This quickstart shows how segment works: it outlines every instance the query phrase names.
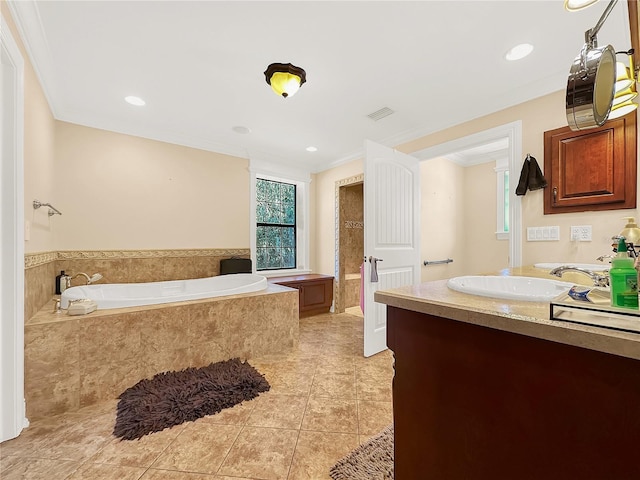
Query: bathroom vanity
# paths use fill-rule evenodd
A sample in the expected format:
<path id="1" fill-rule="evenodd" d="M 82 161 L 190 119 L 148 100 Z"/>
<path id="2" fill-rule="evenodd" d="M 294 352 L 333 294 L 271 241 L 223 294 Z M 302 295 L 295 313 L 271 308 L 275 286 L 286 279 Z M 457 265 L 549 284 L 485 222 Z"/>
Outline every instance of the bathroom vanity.
<path id="1" fill-rule="evenodd" d="M 640 473 L 637 451 L 640 441 L 640 334 L 549 320 L 549 303 L 502 300 L 459 293 L 448 289 L 445 280 L 376 292 L 375 301 L 387 304 L 387 343 L 395 358 L 393 397 L 395 433 L 395 480 L 432 479 L 496 480 L 639 479 Z M 541 276 L 537 269 L 523 268 L 505 271 L 501 274 Z"/>

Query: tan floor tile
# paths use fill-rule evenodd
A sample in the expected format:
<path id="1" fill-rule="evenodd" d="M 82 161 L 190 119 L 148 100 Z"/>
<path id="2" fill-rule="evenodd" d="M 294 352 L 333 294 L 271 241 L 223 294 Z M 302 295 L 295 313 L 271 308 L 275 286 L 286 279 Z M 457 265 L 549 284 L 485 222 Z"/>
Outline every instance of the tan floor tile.
<path id="1" fill-rule="evenodd" d="M 289 430 L 246 426 L 243 429 L 220 469 L 218 475 L 239 476 L 269 480 L 285 480 L 288 474 L 296 444 L 298 434 L 298 430 Z"/>
<path id="2" fill-rule="evenodd" d="M 317 480 L 328 479 L 328 469 L 358 444 L 377 434 L 392 421 L 392 402 L 388 396 L 393 374 L 393 353 L 387 350 L 369 358 L 362 357 L 363 320 L 348 314 L 326 314 L 300 320 L 301 347 L 292 353 L 266 355 L 249 361 L 269 381 L 272 388 L 255 399 L 207 417 L 144 437 L 138 441 L 121 441 L 112 437 L 117 401 L 113 400 L 86 407 L 76 412 L 37 420 L 16 439 L 0 444 L 1 480 L 18 478 L 55 480 L 59 479 L 188 480 L 253 480 L 258 479 Z M 227 446 L 227 458 L 216 446 L 224 431 L 239 432 L 234 443 Z M 196 473 L 192 468 L 201 462 L 207 466 L 198 468 L 207 473 Z M 216 475 L 214 468 L 220 461 L 222 465 Z"/>
<path id="3" fill-rule="evenodd" d="M 307 430 L 327 432 L 350 433 L 358 434 L 358 427 L 357 404 L 356 400 L 351 399 L 329 398 L 318 398 L 310 397 L 302 424 L 302 430 Z"/>
<path id="4" fill-rule="evenodd" d="M 92 418 L 84 416 L 75 416 L 77 423 L 69 424 L 57 431 L 46 436 L 33 453 L 42 458 L 79 461 L 87 460 L 109 442 L 113 428 L 113 416 L 109 413 Z"/>
<path id="5" fill-rule="evenodd" d="M 187 424 L 184 429 L 167 448 L 163 451 L 159 457 L 151 466 L 156 469 L 176 470 L 210 474 L 215 474 L 231 448 L 241 428 L 240 426 L 228 425 Z"/>
<path id="6" fill-rule="evenodd" d="M 323 375 L 329 374 L 350 375 L 354 373 L 355 369 L 354 356 L 327 356 L 329 357 L 324 357 L 318 360 L 316 370 L 316 374 Z"/>
<path id="7" fill-rule="evenodd" d="M 358 436 L 353 434 L 347 434 L 305 431 L 301 431 L 298 440 L 289 477 L 293 480 L 314 480 L 329 479 L 329 469 L 339 460 L 359 445 Z"/>
<path id="8" fill-rule="evenodd" d="M 214 480 L 253 480 L 248 478 L 242 477 L 236 477 L 220 476 L 216 476 L 215 475 Z"/>
<path id="9" fill-rule="evenodd" d="M 140 480 L 219 480 L 219 477 L 211 475 L 179 471 L 173 471 L 153 469 L 148 469 L 141 478 Z M 236 480 L 242 480 L 241 478 Z"/>
<path id="10" fill-rule="evenodd" d="M 320 341 L 311 341 L 307 342 L 299 342 L 299 351 L 307 355 L 315 355 L 319 356 L 323 355 L 326 351 L 326 346 L 324 342 Z"/>
<path id="11" fill-rule="evenodd" d="M 25 457 L 32 457 L 81 461 L 87 459 L 102 447 L 109 439 L 113 426 L 112 421 L 113 417 L 109 415 L 101 415 L 93 418 L 73 413 L 69 413 L 39 420 L 34 422 L 17 437 L 2 444 L 2 456 L 11 455 L 19 455 Z"/>
<path id="12" fill-rule="evenodd" d="M 314 377 L 313 384 L 311 388 L 311 397 L 317 397 L 321 396 L 324 397 L 356 398 L 355 378 L 354 374 L 341 375 L 337 374 L 316 374 Z"/>
<path id="13" fill-rule="evenodd" d="M 160 455 L 164 450 L 177 436 L 184 429 L 184 425 L 180 425 L 169 429 L 143 436 L 138 440 L 122 440 L 118 438 L 114 438 L 89 460 L 93 463 L 102 463 L 114 465 L 145 467 L 149 467 Z"/>
<path id="14" fill-rule="evenodd" d="M 23 458 L 10 456 L 3 459 L 1 464 L 0 477 L 3 480 L 21 480 L 25 479 L 34 480 L 41 480 L 64 479 L 79 467 L 80 463 L 73 461 L 42 459 Z"/>
<path id="15" fill-rule="evenodd" d="M 271 392 L 276 393 L 290 395 L 308 395 L 310 391 L 313 380 L 313 375 L 294 373 L 276 373 L 269 377 L 268 380 L 271 386 Z"/>
<path id="16" fill-rule="evenodd" d="M 392 402 L 392 384 L 390 379 L 386 378 L 362 374 L 361 373 L 356 375 L 356 382 L 357 396 L 358 400 L 384 401 L 388 402 Z"/>
<path id="17" fill-rule="evenodd" d="M 394 374 L 393 363 L 391 360 L 387 365 L 386 361 L 373 361 L 370 363 L 362 363 L 358 361 L 356 364 L 356 374 L 364 375 L 382 378 L 392 381 Z"/>
<path id="18" fill-rule="evenodd" d="M 378 433 L 387 426 L 393 422 L 393 409 L 392 402 L 362 401 L 358 401 L 358 423 L 360 435 L 373 435 Z"/>
<path id="19" fill-rule="evenodd" d="M 145 468 L 135 467 L 128 467 L 89 463 L 85 463 L 79 468 L 69 477 L 64 480 L 85 480 L 89 479 L 94 480 L 138 480 L 145 472 Z"/>
<path id="20" fill-rule="evenodd" d="M 307 402 L 307 396 L 279 395 L 268 391 L 266 394 L 262 394 L 260 398 L 255 399 L 256 405 L 247 421 L 247 425 L 255 426 L 279 428 L 292 429 L 299 429 L 301 424 Z"/>

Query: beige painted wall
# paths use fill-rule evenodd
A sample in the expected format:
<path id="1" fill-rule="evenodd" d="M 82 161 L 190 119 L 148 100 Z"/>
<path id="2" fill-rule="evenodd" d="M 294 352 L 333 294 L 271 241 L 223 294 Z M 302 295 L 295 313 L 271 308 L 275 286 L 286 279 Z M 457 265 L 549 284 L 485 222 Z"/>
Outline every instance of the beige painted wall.
<path id="1" fill-rule="evenodd" d="M 64 215 L 54 217 L 55 248 L 60 250 L 159 249 L 188 248 L 249 248 L 249 215 L 250 201 L 248 160 L 62 122 L 56 122 L 55 139 L 55 185 L 57 205 Z"/>
<path id="2" fill-rule="evenodd" d="M 24 208 L 25 216 L 25 221 L 30 223 L 30 239 L 25 242 L 25 253 L 53 250 L 53 219 L 48 216 L 46 207 L 35 211 L 32 205 L 34 199 L 55 204 L 55 192 L 53 187 L 54 163 L 53 147 L 55 122 L 39 82 L 14 23 L 7 4 L 3 1 L 1 5 L 2 17 L 7 21 L 12 35 L 18 46 L 24 60 L 24 169 L 25 175 L 24 190 L 25 204 Z"/>
<path id="3" fill-rule="evenodd" d="M 598 256 L 611 252 L 610 241 L 611 236 L 618 234 L 625 224 L 624 216 L 640 216 L 637 209 L 550 215 L 543 215 L 543 190 L 528 192 L 522 199 L 523 249 L 522 260 L 524 265 L 540 262 L 570 262 L 593 263 Z M 544 169 L 544 150 L 543 135 L 545 131 L 561 127 L 566 125 L 564 101 L 564 90 L 554 93 L 420 138 L 395 147 L 399 151 L 410 154 L 446 142 L 516 121 L 522 121 L 522 138 L 523 160 L 526 153 L 533 155 Z M 322 180 L 317 191 L 318 214 L 318 258 L 322 273 L 332 273 L 333 267 L 333 229 L 334 181 L 348 176 L 363 173 L 362 159 L 318 174 L 318 178 Z M 550 242 L 526 242 L 526 226 L 560 226 L 560 241 Z M 593 225 L 593 242 L 570 242 L 570 229 L 571 225 Z M 477 256 L 504 254 L 492 252 L 487 245 L 477 245 L 473 251 Z M 424 280 L 437 274 L 433 273 L 424 274 Z M 422 229 L 423 240 L 429 232 Z M 510 174 L 519 176 L 519 171 Z M 485 269 L 481 264 L 478 268 Z"/>
<path id="4" fill-rule="evenodd" d="M 508 241 L 496 239 L 496 215 L 497 207 L 495 161 L 467 167 L 463 167 L 441 157 L 422 162 L 420 166 L 421 182 L 421 260 L 436 261 L 446 259 L 453 259 L 453 263 L 448 264 L 421 266 L 421 280 L 426 281 L 444 279 L 456 276 L 491 272 L 507 267 L 509 248 Z"/>
<path id="5" fill-rule="evenodd" d="M 421 187 L 421 208 L 420 212 L 421 226 L 421 261 L 436 261 L 449 258 L 454 260 L 451 264 L 421 265 L 421 281 L 428 281 L 442 279 L 464 274 L 466 265 L 465 256 L 465 237 L 459 234 L 464 225 L 464 186 L 465 168 L 443 158 L 436 158 L 420 163 Z"/>
<path id="6" fill-rule="evenodd" d="M 509 241 L 496 239 L 497 215 L 497 194 L 495 162 L 490 162 L 465 168 L 464 187 L 464 215 L 465 221 L 462 229 L 465 248 L 465 274 L 477 274 L 493 272 L 509 266 Z"/>

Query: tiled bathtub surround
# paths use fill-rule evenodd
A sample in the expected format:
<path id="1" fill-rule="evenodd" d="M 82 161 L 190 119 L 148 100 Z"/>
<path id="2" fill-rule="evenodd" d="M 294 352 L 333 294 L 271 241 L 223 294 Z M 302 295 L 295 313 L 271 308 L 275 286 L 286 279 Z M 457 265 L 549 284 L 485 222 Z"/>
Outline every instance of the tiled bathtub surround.
<path id="1" fill-rule="evenodd" d="M 71 316 L 53 313 L 47 304 L 25 324 L 25 394 L 27 406 L 27 417 L 31 420 L 70 411 L 109 399 L 115 399 L 124 390 L 138 381 L 160 372 L 208 365 L 213 362 L 236 357 L 247 359 L 270 354 L 285 354 L 297 347 L 299 330 L 298 311 L 298 292 L 278 285 L 271 285 L 264 292 L 168 304 L 98 311 L 85 316 Z"/>
<path id="2" fill-rule="evenodd" d="M 81 272 L 89 274 L 102 273 L 103 279 L 98 283 L 131 283 L 202 278 L 218 275 L 220 260 L 233 257 L 250 258 L 250 249 L 189 249 L 187 250 L 131 250 L 109 251 L 65 251 L 38 253 L 25 255 L 25 319 L 29 319 L 44 305 L 49 302 L 55 291 L 55 277 L 62 270 L 71 275 Z M 84 279 L 80 277 L 72 282 L 73 285 L 84 284 Z"/>

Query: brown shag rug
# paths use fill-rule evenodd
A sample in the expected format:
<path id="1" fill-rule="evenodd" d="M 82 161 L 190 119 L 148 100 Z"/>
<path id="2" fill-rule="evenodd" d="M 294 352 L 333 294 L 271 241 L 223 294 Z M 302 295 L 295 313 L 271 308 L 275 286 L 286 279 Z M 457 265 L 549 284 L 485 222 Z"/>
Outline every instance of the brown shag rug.
<path id="1" fill-rule="evenodd" d="M 188 368 L 182 371 L 160 373 L 149 379 L 142 380 L 122 393 L 119 397 L 116 422 L 113 434 L 125 440 L 139 439 L 147 434 L 220 412 L 222 409 L 231 407 L 243 401 L 255 398 L 262 392 L 268 391 L 270 387 L 264 376 L 248 363 L 235 359 L 213 363 L 203 368 Z"/>
<path id="2" fill-rule="evenodd" d="M 335 464 L 330 470 L 329 475 L 334 480 L 394 480 L 394 430 L 393 425 L 390 425 L 378 434 L 370 439 L 365 443 L 361 445 Z"/>

